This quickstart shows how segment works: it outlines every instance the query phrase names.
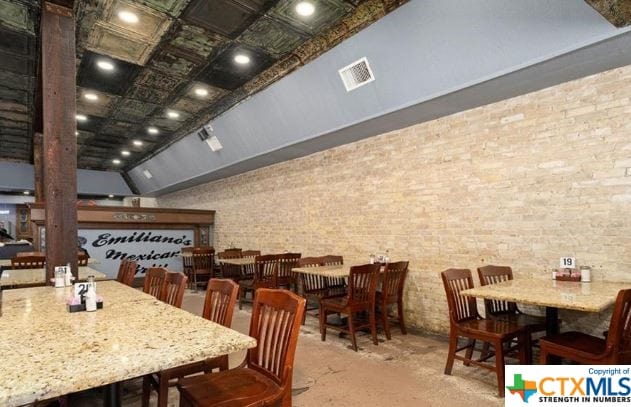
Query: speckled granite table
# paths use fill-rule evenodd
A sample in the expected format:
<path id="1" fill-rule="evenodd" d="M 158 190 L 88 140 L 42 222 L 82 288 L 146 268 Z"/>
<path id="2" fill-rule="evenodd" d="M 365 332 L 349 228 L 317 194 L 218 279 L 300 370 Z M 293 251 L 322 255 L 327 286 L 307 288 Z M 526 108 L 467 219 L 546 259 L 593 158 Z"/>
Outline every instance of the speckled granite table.
<path id="1" fill-rule="evenodd" d="M 0 322 L 0 354 L 3 358 L 0 373 L 0 406 L 12 407 L 129 379 L 173 367 L 254 347 L 257 343 L 254 339 L 184 311 L 165 304 L 146 294 L 113 281 L 97 283 L 97 293 L 104 297 L 104 308 L 95 312 L 67 313 L 64 302 L 70 288 L 40 287 L 5 291 Z"/>
<path id="2" fill-rule="evenodd" d="M 327 277 L 344 278 L 350 275 L 350 266 L 346 265 L 336 265 L 332 266 L 325 266 L 305 267 L 301 267 L 293 268 L 291 272 L 310 274 Z"/>
<path id="3" fill-rule="evenodd" d="M 45 269 L 21 269 L 17 270 L 4 270 L 0 277 L 0 286 L 9 286 L 18 287 L 20 286 L 45 285 Z M 86 280 L 90 276 L 94 276 L 96 280 L 103 280 L 108 279 L 107 275 L 101 272 L 87 266 L 79 267 L 79 280 Z"/>
<path id="4" fill-rule="evenodd" d="M 462 295 L 494 300 L 509 301 L 546 307 L 547 334 L 552 334 L 558 332 L 558 308 L 590 312 L 599 312 L 614 304 L 618 291 L 624 288 L 631 288 L 631 282 L 611 282 L 595 281 L 588 283 L 573 282 L 538 279 L 517 279 L 490 285 L 477 287 L 462 291 Z"/>
<path id="5" fill-rule="evenodd" d="M 255 264 L 255 259 L 254 255 L 249 257 L 238 258 L 228 259 L 218 259 L 217 261 L 220 263 L 243 266 L 248 265 Z"/>

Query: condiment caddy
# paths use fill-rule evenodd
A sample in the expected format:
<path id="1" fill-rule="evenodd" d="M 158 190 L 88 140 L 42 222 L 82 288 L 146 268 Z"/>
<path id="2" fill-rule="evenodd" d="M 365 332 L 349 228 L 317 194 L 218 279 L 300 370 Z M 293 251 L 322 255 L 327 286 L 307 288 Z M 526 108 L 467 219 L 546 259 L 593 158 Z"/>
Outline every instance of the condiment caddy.
<path id="1" fill-rule="evenodd" d="M 104 308 L 103 307 L 103 299 L 96 294 L 96 284 L 93 276 L 89 276 L 87 283 L 77 283 L 74 287 L 74 296 L 67 300 L 67 305 L 68 311 L 72 313 L 75 312 L 85 311 L 89 312 Z"/>
<path id="2" fill-rule="evenodd" d="M 552 279 L 560 281 L 587 282 L 591 282 L 591 266 L 580 266 L 580 268 L 576 268 L 576 263 L 574 257 L 565 257 L 560 259 L 560 264 L 561 268 L 552 270 Z"/>

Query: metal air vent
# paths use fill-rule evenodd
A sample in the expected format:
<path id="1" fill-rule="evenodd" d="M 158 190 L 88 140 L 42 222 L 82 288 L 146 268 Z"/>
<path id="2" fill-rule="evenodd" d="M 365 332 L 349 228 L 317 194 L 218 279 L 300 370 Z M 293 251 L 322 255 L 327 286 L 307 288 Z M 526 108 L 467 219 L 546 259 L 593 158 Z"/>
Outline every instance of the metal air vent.
<path id="1" fill-rule="evenodd" d="M 374 76 L 366 57 L 364 57 L 343 68 L 338 71 L 343 82 L 347 92 L 348 92 L 362 86 L 375 80 Z"/>

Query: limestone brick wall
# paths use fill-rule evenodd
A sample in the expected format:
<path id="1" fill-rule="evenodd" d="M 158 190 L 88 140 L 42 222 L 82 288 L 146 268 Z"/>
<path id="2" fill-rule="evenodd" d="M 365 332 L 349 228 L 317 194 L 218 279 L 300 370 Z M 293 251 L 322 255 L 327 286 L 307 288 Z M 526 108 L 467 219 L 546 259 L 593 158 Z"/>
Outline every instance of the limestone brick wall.
<path id="1" fill-rule="evenodd" d="M 562 256 L 574 255 L 580 264 L 594 265 L 593 278 L 631 282 L 631 65 L 522 96 L 445 117 L 297 159 L 160 197 L 159 206 L 216 210 L 215 245 L 219 250 L 233 243 L 240 247 L 268 252 L 296 251 L 308 255 L 343 254 L 347 263 L 365 263 L 370 253 L 381 253 L 388 249 L 393 259 L 411 261 L 406 293 L 407 318 L 411 325 L 431 331 L 446 332 L 448 325 L 445 296 L 438 272 L 449 267 L 475 268 L 485 264 L 511 265 L 517 277 L 548 278 Z M 609 320 L 606 314 L 561 313 L 567 327 L 598 330 Z"/>

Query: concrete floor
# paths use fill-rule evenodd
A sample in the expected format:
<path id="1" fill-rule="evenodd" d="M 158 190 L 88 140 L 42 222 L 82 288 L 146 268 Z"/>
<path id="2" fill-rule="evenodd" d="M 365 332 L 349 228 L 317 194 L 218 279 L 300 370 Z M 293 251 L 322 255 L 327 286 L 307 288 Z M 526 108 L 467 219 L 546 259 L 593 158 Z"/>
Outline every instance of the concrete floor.
<path id="1" fill-rule="evenodd" d="M 505 401 L 496 396 L 497 389 L 494 374 L 483 369 L 463 366 L 461 362 L 456 362 L 452 376 L 443 375 L 444 364 L 446 359 L 447 343 L 443 340 L 414 334 L 402 335 L 397 327 L 393 329 L 393 340 L 387 341 L 381 332 L 378 346 L 373 345 L 369 335 L 361 333 L 358 337 L 359 352 L 354 352 L 350 347 L 350 339 L 338 337 L 337 331 L 328 331 L 326 343 L 321 341 L 316 318 L 308 316 L 306 325 L 302 327 L 294 364 L 293 405 L 297 407 L 344 406 L 487 406 L 503 406 Z M 124 407 L 140 407 L 141 381 L 127 381 L 124 386 Z M 203 293 L 186 293 L 182 309 L 201 315 L 203 303 Z M 235 309 L 233 328 L 247 334 L 249 328 L 250 308 L 246 305 L 242 311 Z M 176 387 L 169 390 L 169 406 L 178 406 L 178 395 Z M 230 356 L 231 367 L 243 361 L 243 353 Z M 78 397 L 71 406 L 96 405 L 86 400 L 81 403 Z M 153 394 L 150 405 L 156 406 Z"/>

